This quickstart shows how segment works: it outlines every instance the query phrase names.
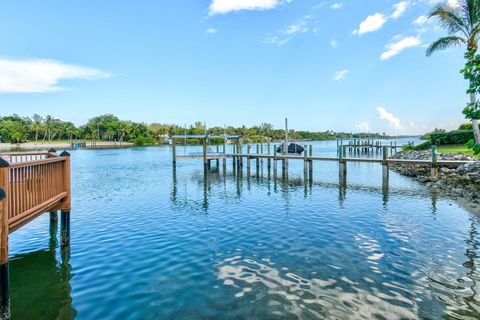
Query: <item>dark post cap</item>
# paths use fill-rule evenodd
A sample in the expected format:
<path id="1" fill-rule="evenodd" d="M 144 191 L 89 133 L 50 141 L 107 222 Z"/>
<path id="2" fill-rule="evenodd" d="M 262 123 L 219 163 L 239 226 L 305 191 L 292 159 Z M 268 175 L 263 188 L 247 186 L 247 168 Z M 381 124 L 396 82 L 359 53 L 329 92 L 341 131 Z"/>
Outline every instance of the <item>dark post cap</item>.
<path id="1" fill-rule="evenodd" d="M 50 148 L 48 151 L 48 153 L 56 153 L 56 150 L 54 148 Z"/>
<path id="2" fill-rule="evenodd" d="M 2 158 L 0 158 L 0 167 L 9 167 L 10 163 L 9 165 L 9 162 Z"/>
<path id="3" fill-rule="evenodd" d="M 1 187 L 0 190 L 0 201 L 4 199 L 5 199 L 6 195 L 6 193 Z"/>
<path id="4" fill-rule="evenodd" d="M 68 151 L 63 151 L 60 155 L 60 156 L 65 157 L 70 157 L 70 153 L 66 152 Z"/>

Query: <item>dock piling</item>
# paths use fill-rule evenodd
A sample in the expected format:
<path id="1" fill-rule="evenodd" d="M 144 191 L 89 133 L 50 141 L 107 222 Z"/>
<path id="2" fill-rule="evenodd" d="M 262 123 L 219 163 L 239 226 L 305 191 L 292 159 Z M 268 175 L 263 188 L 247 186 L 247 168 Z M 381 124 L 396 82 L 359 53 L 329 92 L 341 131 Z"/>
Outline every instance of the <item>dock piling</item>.
<path id="1" fill-rule="evenodd" d="M 347 167 L 346 160 L 345 162 L 344 157 L 345 147 L 342 146 L 340 149 L 339 160 L 339 176 L 340 184 L 344 184 L 346 183 Z"/>
<path id="2" fill-rule="evenodd" d="M 308 154 L 307 149 L 308 151 L 308 147 L 306 144 L 304 147 L 304 180 L 307 181 L 308 179 Z"/>
<path id="3" fill-rule="evenodd" d="M 8 203 L 5 191 L 0 188 L 0 201 L 1 203 L 0 208 L 1 224 L 0 247 L 0 319 L 10 319 L 9 275 L 8 256 L 8 211 L 7 213 Z M 8 167 L 2 167 L 0 170 L 0 180 L 1 178 L 3 183 L 6 179 L 8 186 Z"/>
<path id="4" fill-rule="evenodd" d="M 172 160 L 174 167 L 176 164 L 176 143 L 174 137 L 172 140 Z"/>
<path id="5" fill-rule="evenodd" d="M 383 187 L 388 186 L 389 176 L 389 169 L 387 159 L 388 152 L 388 148 L 389 147 L 385 146 L 383 148 L 383 153 L 382 158 L 383 156 L 382 169 L 382 177 Z"/>
<path id="6" fill-rule="evenodd" d="M 277 177 L 277 165 L 278 167 L 277 160 L 277 149 L 275 145 L 273 146 L 274 148 L 274 154 L 273 165 L 274 179 L 278 178 Z"/>
<path id="7" fill-rule="evenodd" d="M 256 176 L 258 177 L 260 173 L 259 171 L 260 165 L 260 160 L 257 156 L 256 161 Z M 259 152 L 259 146 L 257 143 L 256 148 L 256 153 L 258 156 Z"/>
<path id="8" fill-rule="evenodd" d="M 251 145 L 249 144 L 248 143 L 247 148 L 247 177 L 250 177 L 251 175 L 251 166 L 250 149 Z"/>
<path id="9" fill-rule="evenodd" d="M 433 145 L 431 149 L 432 155 L 431 173 L 432 177 L 433 177 L 437 176 L 438 172 L 438 167 L 437 150 L 437 146 Z"/>
<path id="10" fill-rule="evenodd" d="M 206 139 L 204 139 L 206 138 L 202 139 L 203 145 L 203 156 L 204 168 L 206 169 L 208 165 L 207 160 L 207 150 Z"/>

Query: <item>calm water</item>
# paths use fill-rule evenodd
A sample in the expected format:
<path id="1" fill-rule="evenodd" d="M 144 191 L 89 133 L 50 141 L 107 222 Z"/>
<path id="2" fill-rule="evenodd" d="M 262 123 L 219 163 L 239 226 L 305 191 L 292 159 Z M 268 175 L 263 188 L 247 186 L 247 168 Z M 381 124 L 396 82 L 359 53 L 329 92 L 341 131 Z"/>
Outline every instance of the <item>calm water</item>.
<path id="1" fill-rule="evenodd" d="M 80 150 L 72 152 L 72 180 L 73 202 L 71 252 L 61 252 L 50 233 L 48 213 L 10 236 L 11 293 L 13 319 L 321 319 L 424 319 L 480 317 L 478 290 L 479 220 L 451 200 L 432 193 L 417 183 L 392 173 L 389 189 L 382 188 L 381 166 L 368 164 L 348 164 L 348 186 L 338 185 L 338 165 L 334 163 L 315 163 L 313 184 L 303 183 L 302 163 L 291 162 L 288 181 L 269 179 L 265 167 L 261 177 L 233 176 L 230 162 L 227 173 L 212 171 L 205 177 L 200 161 L 179 161 L 176 172 L 172 170 L 169 146 L 113 150 Z M 335 142 L 315 143 L 316 154 L 332 155 L 335 151 Z"/>

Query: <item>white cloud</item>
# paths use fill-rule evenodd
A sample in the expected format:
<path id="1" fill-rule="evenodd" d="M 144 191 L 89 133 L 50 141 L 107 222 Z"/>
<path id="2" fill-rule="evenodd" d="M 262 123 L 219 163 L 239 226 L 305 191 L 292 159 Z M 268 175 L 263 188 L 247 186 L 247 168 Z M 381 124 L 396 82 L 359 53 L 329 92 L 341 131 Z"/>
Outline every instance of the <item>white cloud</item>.
<path id="1" fill-rule="evenodd" d="M 335 9 L 339 9 L 343 7 L 343 3 L 333 3 L 330 7 L 330 8 Z"/>
<path id="2" fill-rule="evenodd" d="M 422 15 L 417 18 L 417 19 L 413 21 L 413 24 L 420 26 L 425 24 L 428 20 L 428 17 L 424 15 Z"/>
<path id="3" fill-rule="evenodd" d="M 290 25 L 282 32 L 287 35 L 292 35 L 298 33 L 303 33 L 308 31 L 308 27 L 307 27 L 305 22 L 304 21 L 300 21 L 300 22 Z"/>
<path id="4" fill-rule="evenodd" d="M 447 5 L 453 8 L 457 8 L 460 5 L 458 0 L 448 0 L 447 3 Z M 430 0 L 427 2 L 431 5 L 437 5 L 443 3 L 445 3 L 445 0 Z"/>
<path id="5" fill-rule="evenodd" d="M 447 5 L 453 8 L 458 8 L 460 5 L 459 1 L 457 0 L 448 0 Z"/>
<path id="6" fill-rule="evenodd" d="M 217 33 L 217 29 L 213 28 L 208 28 L 206 31 L 207 34 L 212 34 Z"/>
<path id="7" fill-rule="evenodd" d="M 367 133 L 371 131 L 370 125 L 368 123 L 364 122 L 358 122 L 356 125 L 357 130 L 362 133 Z"/>
<path id="8" fill-rule="evenodd" d="M 347 76 L 349 72 L 348 70 L 341 70 L 334 73 L 333 80 L 337 81 L 344 80 Z"/>
<path id="9" fill-rule="evenodd" d="M 272 37 L 268 37 L 262 41 L 264 42 L 262 43 L 268 44 L 275 45 L 280 47 L 287 43 L 291 38 L 292 37 L 288 37 L 270 36 Z"/>
<path id="10" fill-rule="evenodd" d="M 338 46 L 338 42 L 334 37 L 330 42 L 330 46 L 333 48 L 337 48 Z"/>
<path id="11" fill-rule="evenodd" d="M 412 36 L 408 37 L 402 38 L 391 43 L 386 46 L 386 50 L 382 53 L 380 57 L 382 60 L 386 60 L 391 58 L 399 54 L 404 50 L 408 48 L 413 47 L 420 46 L 421 42 L 419 37 L 410 37 Z"/>
<path id="12" fill-rule="evenodd" d="M 393 128 L 398 129 L 403 129 L 403 127 L 400 122 L 400 119 L 396 117 L 391 113 L 387 112 L 385 108 L 381 107 L 377 107 L 379 108 L 376 108 L 378 115 L 381 120 L 384 120 L 390 124 Z"/>
<path id="13" fill-rule="evenodd" d="M 298 34 L 304 33 L 310 31 L 306 21 L 312 18 L 311 16 L 305 16 L 303 19 L 296 23 L 288 26 L 283 30 L 277 31 L 278 35 L 268 37 L 262 42 L 269 44 L 277 45 L 278 46 L 282 46 L 292 39 L 292 38 Z"/>
<path id="14" fill-rule="evenodd" d="M 70 79 L 94 79 L 98 78 L 109 77 L 110 75 L 96 69 L 66 64 L 51 60 L 22 60 L 0 59 L 0 93 L 42 93 L 63 90 L 57 85 L 61 80 Z"/>
<path id="15" fill-rule="evenodd" d="M 281 1 L 279 0 L 212 0 L 209 8 L 210 12 L 210 15 L 221 14 L 225 14 L 231 12 L 239 11 L 244 10 L 267 10 L 272 9 L 280 5 Z M 289 0 L 285 2 L 292 2 Z"/>
<path id="16" fill-rule="evenodd" d="M 354 34 L 362 35 L 366 33 L 373 32 L 378 30 L 381 29 L 386 22 L 387 21 L 384 15 L 380 13 L 376 13 L 376 14 L 368 16 L 365 20 L 361 22 L 358 29 L 354 31 Z"/>
<path id="17" fill-rule="evenodd" d="M 394 11 L 392 15 L 391 16 L 392 19 L 397 19 L 403 15 L 407 9 L 410 4 L 411 4 L 410 1 L 402 1 L 394 5 Z"/>

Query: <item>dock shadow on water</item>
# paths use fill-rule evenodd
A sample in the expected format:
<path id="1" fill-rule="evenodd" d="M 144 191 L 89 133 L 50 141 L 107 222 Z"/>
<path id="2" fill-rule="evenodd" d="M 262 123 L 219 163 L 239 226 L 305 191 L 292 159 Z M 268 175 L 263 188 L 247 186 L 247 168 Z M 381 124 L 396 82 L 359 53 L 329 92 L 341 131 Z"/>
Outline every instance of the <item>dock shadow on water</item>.
<path id="1" fill-rule="evenodd" d="M 50 238 L 48 248 L 26 253 L 16 255 L 10 258 L 10 277 L 11 285 L 14 289 L 11 293 L 11 319 L 74 319 L 77 313 L 72 305 L 71 288 L 70 282 L 71 278 L 70 252 L 69 248 L 59 249 L 56 238 L 57 229 L 57 225 L 50 225 Z M 59 256 L 57 260 L 57 253 Z"/>

